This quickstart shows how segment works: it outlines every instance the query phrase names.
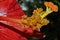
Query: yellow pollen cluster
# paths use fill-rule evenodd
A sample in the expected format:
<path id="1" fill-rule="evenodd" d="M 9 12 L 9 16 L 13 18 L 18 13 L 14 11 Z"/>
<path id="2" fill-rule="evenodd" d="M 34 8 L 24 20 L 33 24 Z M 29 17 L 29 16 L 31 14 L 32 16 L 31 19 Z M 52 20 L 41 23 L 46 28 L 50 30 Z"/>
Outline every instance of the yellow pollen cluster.
<path id="1" fill-rule="evenodd" d="M 22 16 L 22 20 L 21 18 L 22 22 L 22 24 L 24 24 L 28 26 L 28 27 L 32 27 L 34 31 L 35 30 L 37 30 L 35 29 L 40 30 L 41 27 L 48 24 L 49 23 L 49 19 L 48 21 L 47 18 L 42 19 L 41 16 L 42 16 L 44 12 L 42 8 L 37 8 L 37 9 L 33 11 L 33 15 L 30 17 L 25 16 L 27 15 Z"/>

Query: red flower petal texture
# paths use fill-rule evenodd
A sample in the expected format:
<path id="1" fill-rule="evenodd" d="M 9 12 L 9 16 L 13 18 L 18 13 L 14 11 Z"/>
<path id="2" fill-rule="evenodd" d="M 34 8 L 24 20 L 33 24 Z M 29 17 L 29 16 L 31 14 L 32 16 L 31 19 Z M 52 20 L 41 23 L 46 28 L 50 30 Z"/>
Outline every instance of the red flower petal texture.
<path id="1" fill-rule="evenodd" d="M 16 1 L 17 0 L 3 0 L 5 1 L 1 1 L 0 3 L 0 7 L 1 11 L 0 9 L 1 12 L 6 12 L 5 16 L 6 15 L 8 16 L 6 17 L 17 18 L 21 18 L 22 15 L 24 15 L 24 13 L 21 9 L 19 5 Z M 0 40 L 28 40 L 26 38 L 22 36 L 11 30 L 0 25 Z M 13 27 L 22 31 L 24 29 L 21 28 L 20 30 L 19 27 L 16 27 L 18 26 L 13 23 L 9 23 L 8 25 L 13 26 Z"/>

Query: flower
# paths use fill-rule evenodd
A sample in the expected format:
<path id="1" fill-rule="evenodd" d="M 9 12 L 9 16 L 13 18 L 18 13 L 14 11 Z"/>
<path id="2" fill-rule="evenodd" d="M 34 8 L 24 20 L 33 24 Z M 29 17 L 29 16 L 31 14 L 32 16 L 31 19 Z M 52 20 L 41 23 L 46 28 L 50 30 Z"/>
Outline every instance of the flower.
<path id="1" fill-rule="evenodd" d="M 43 35 L 44 35 L 43 33 L 40 33 L 41 32 L 37 33 L 37 32 L 33 32 L 34 30 L 32 30 L 32 28 L 30 27 L 29 28 L 26 28 L 27 27 L 27 25 L 25 25 L 25 23 L 29 24 L 30 23 L 30 24 L 35 24 L 35 21 L 30 20 L 31 19 L 31 17 L 27 17 L 21 9 L 17 2 L 16 2 L 16 0 L 5 0 L 3 1 L 1 0 L 2 2 L 0 6 L 0 9 L 1 7 L 5 8 L 6 7 L 7 10 L 4 10 L 7 11 L 7 14 L 6 15 L 7 15 L 7 17 L 4 17 L 4 16 L 0 16 L 0 20 L 2 20 L 2 21 L 7 21 L 8 24 L 6 24 L 4 25 L 4 24 L 0 23 L 1 25 L 0 25 L 1 27 L 0 27 L 0 40 L 27 40 L 27 37 L 26 36 L 28 36 L 29 38 L 31 38 L 31 36 L 33 37 L 39 37 L 39 38 L 43 38 Z M 27 33 L 32 33 L 32 35 L 30 36 Z M 28 21 L 30 21 L 27 23 L 26 19 L 28 18 Z M 23 20 L 21 21 L 21 19 Z M 24 24 L 22 22 L 24 22 Z M 15 25 L 15 23 L 17 24 Z M 8 27 L 7 25 L 9 25 Z M 24 26 L 23 28 L 22 26 Z M 17 30 L 19 30 L 18 32 Z M 12 2 L 12 5 L 11 5 Z M 33 16 L 34 17 L 35 15 Z M 7 2 L 5 3 L 5 2 Z M 15 5 L 15 4 L 17 4 Z M 14 7 L 13 6 L 14 5 Z M 39 11 L 39 10 L 37 9 Z M 18 29 L 16 30 L 16 29 Z M 13 30 L 15 30 L 13 31 Z M 8 3 L 8 4 L 7 3 Z M 23 15 L 24 15 L 24 16 Z M 38 16 L 38 15 L 37 15 Z M 22 16 L 23 16 L 23 17 Z M 37 18 L 37 17 L 36 18 Z M 33 19 L 34 19 L 34 18 Z M 38 20 L 37 20 L 38 21 Z M 31 23 L 30 22 L 31 22 Z M 34 28 L 34 27 L 33 27 Z M 22 31 L 22 32 L 21 32 Z"/>

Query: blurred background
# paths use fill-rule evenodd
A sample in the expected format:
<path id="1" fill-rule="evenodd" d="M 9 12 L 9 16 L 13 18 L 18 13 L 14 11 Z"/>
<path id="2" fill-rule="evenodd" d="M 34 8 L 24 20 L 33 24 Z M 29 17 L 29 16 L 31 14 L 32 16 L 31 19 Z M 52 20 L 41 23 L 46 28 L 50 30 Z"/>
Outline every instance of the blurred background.
<path id="1" fill-rule="evenodd" d="M 45 7 L 43 3 L 45 2 L 43 1 L 48 1 L 52 2 L 57 5 L 58 5 L 59 9 L 59 11 L 58 12 L 54 12 L 48 15 L 47 18 L 49 21 L 50 19 L 50 23 L 47 25 L 41 28 L 41 32 L 45 33 L 46 35 L 46 37 L 42 39 L 37 38 L 33 38 L 35 37 L 28 39 L 31 40 L 60 40 L 59 36 L 60 38 L 60 4 L 59 0 L 17 0 L 21 7 L 23 11 L 24 11 L 26 15 L 31 16 L 34 9 L 38 8 L 42 7 L 41 8 L 45 9 Z"/>

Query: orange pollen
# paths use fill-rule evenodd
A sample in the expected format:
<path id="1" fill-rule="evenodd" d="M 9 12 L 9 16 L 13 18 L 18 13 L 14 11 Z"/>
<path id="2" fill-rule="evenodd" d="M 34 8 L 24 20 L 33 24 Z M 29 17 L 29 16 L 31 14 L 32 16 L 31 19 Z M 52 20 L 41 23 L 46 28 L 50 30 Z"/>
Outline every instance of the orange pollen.
<path id="1" fill-rule="evenodd" d="M 44 4 L 45 6 L 50 8 L 54 11 L 57 12 L 58 10 L 58 6 L 53 4 L 52 2 L 44 2 Z"/>

